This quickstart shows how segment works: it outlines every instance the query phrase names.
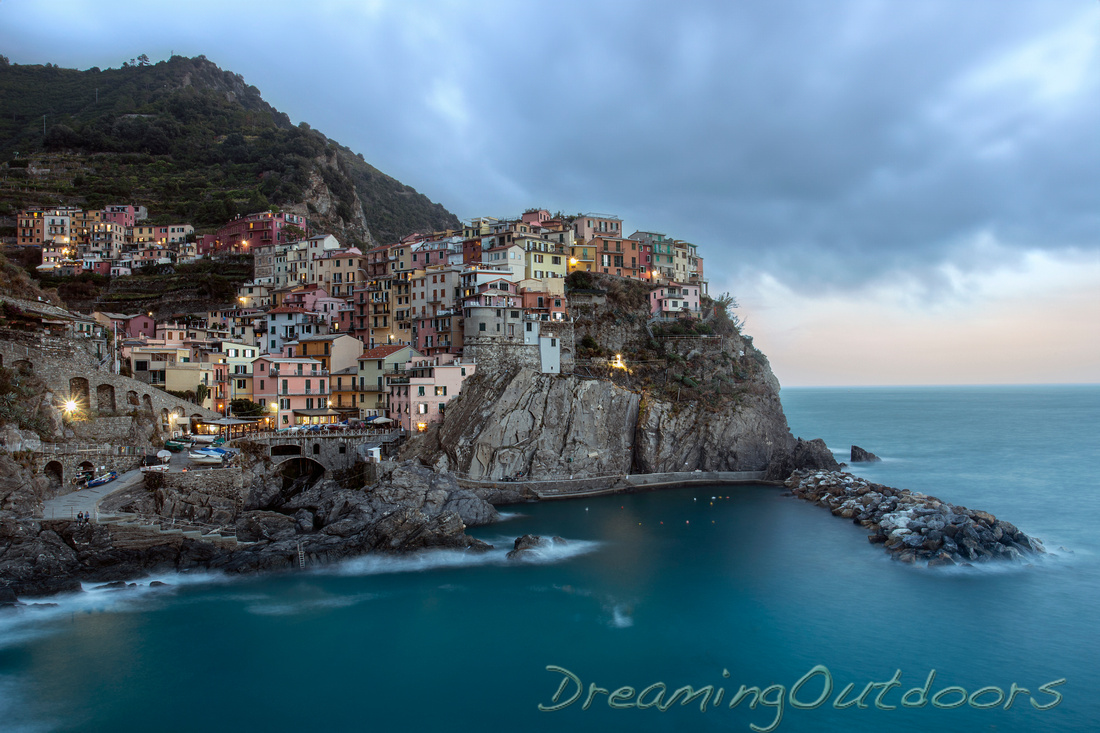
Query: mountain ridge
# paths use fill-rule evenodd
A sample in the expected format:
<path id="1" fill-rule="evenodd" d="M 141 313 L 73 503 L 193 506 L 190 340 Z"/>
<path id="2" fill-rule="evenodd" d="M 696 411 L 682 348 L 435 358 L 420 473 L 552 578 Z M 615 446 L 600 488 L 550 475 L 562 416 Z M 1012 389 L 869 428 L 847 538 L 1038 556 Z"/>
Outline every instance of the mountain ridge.
<path id="1" fill-rule="evenodd" d="M 94 208 L 123 201 L 146 206 L 156 219 L 192 222 L 198 231 L 211 231 L 237 215 L 277 208 L 306 216 L 317 229 L 332 233 L 348 243 L 363 245 L 395 241 L 410 233 L 460 227 L 459 219 L 444 207 L 367 163 L 364 157 L 303 123 L 294 126 L 287 115 L 271 106 L 240 74 L 224 70 L 204 57 L 173 56 L 168 61 L 103 70 L 96 67 L 83 71 L 52 66 L 11 64 L 0 58 L 0 158 L 9 160 L 0 169 L 0 199 L 10 213 L 27 206 L 68 204 Z"/>

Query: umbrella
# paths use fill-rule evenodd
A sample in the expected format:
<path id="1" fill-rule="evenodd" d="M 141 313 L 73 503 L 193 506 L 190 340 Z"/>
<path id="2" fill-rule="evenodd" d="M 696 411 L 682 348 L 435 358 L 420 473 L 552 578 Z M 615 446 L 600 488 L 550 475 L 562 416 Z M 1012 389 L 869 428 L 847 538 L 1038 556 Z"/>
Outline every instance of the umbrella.
<path id="1" fill-rule="evenodd" d="M 383 417 L 375 417 L 371 419 L 371 421 L 378 424 L 387 424 L 393 422 L 393 420 L 389 418 Z"/>

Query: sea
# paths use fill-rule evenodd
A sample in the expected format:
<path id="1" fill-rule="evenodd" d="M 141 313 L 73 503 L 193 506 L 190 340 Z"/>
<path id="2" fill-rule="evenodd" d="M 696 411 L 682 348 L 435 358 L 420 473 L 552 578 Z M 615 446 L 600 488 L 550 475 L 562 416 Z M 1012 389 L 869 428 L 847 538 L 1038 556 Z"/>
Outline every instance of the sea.
<path id="1" fill-rule="evenodd" d="M 1100 731 L 1100 386 L 784 388 L 782 401 L 794 435 L 823 439 L 842 461 L 854 443 L 882 457 L 882 462 L 852 466 L 861 477 L 995 514 L 1043 541 L 1049 552 L 1026 563 L 931 569 L 892 561 L 861 527 L 770 486 L 706 486 L 506 507 L 506 521 L 471 531 L 498 548 L 483 555 L 441 550 L 408 557 L 365 557 L 327 566 L 263 576 L 161 575 L 120 591 L 88 584 L 83 591 L 0 613 L 0 731 L 621 731 L 1059 731 Z M 505 559 L 513 540 L 526 532 L 565 539 L 523 562 Z"/>

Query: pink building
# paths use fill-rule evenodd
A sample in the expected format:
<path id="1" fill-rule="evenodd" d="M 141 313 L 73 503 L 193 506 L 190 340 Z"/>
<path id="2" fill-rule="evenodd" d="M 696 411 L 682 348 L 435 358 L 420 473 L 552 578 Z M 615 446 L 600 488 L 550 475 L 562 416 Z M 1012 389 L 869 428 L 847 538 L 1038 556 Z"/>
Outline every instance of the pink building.
<path id="1" fill-rule="evenodd" d="M 135 338 L 139 337 L 152 338 L 157 338 L 156 324 L 153 318 L 145 314 L 122 314 L 96 311 L 93 316 L 97 322 L 112 330 L 121 338 Z"/>
<path id="2" fill-rule="evenodd" d="M 474 374 L 476 366 L 472 361 L 459 359 L 454 354 L 442 354 L 429 358 L 416 359 L 405 364 L 404 376 L 387 378 L 390 391 L 388 416 L 407 431 L 424 431 L 428 424 L 442 420 L 448 402 L 459 394 L 466 378 Z"/>
<path id="3" fill-rule="evenodd" d="M 573 225 L 575 237 L 589 242 L 594 237 L 602 235 L 614 238 L 624 237 L 621 219 L 614 215 L 592 213 L 588 213 L 574 220 Z"/>
<path id="4" fill-rule="evenodd" d="M 306 222 L 303 216 L 286 213 L 265 212 L 239 217 L 219 229 L 216 235 L 216 251 L 231 251 L 244 253 L 251 252 L 249 248 L 262 244 L 273 244 L 293 242 L 301 239 L 300 235 L 288 235 L 284 230 L 289 226 L 296 227 L 304 232 L 306 228 Z"/>
<path id="5" fill-rule="evenodd" d="M 656 288 L 650 293 L 650 311 L 652 315 L 659 315 L 668 317 L 684 315 L 698 316 L 700 311 L 700 289 L 698 285 L 684 285 L 676 283 L 672 283 L 668 285 Z"/>
<path id="6" fill-rule="evenodd" d="M 331 423 L 338 419 L 337 413 L 328 405 L 330 396 L 329 374 L 320 361 L 309 358 L 295 358 L 272 356 L 262 356 L 253 361 L 253 399 L 265 408 L 274 419 L 276 428 L 285 428 L 297 425 Z"/>

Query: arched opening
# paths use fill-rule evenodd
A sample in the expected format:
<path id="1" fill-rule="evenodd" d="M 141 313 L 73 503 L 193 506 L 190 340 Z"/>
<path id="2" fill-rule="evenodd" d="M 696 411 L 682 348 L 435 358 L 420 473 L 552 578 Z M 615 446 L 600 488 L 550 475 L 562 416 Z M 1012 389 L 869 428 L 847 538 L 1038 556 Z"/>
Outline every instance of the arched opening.
<path id="1" fill-rule="evenodd" d="M 153 412 L 153 407 L 151 398 L 149 394 L 144 394 L 142 397 L 142 404 L 144 411 L 151 413 Z"/>
<path id="2" fill-rule="evenodd" d="M 33 364 L 27 360 L 17 360 L 12 363 L 12 368 L 19 373 L 25 375 L 33 374 Z"/>
<path id="3" fill-rule="evenodd" d="M 55 495 L 60 492 L 63 485 L 63 465 L 58 461 L 50 461 L 45 466 L 43 472 L 48 481 L 50 494 Z"/>
<path id="4" fill-rule="evenodd" d="M 139 400 L 136 391 L 130 390 L 127 393 L 127 405 L 135 407 L 139 406 Z"/>
<path id="5" fill-rule="evenodd" d="M 279 465 L 279 472 L 283 479 L 284 493 L 289 488 L 296 485 L 300 486 L 292 494 L 310 487 L 323 476 L 325 469 L 322 464 L 307 457 L 289 458 Z"/>
<path id="6" fill-rule="evenodd" d="M 288 501 L 312 486 L 324 476 L 325 468 L 321 464 L 309 458 L 303 457 L 291 457 L 275 466 L 282 478 L 282 485 L 277 496 L 271 498 L 268 504 L 262 508 L 275 511 L 281 511 L 281 507 Z"/>
<path id="7" fill-rule="evenodd" d="M 321 445 L 316 443 L 312 445 L 312 449 L 313 455 L 319 455 L 321 451 Z"/>
<path id="8" fill-rule="evenodd" d="M 95 464 L 90 461 L 85 460 L 78 465 L 78 469 L 80 472 L 91 471 L 95 470 Z"/>
<path id="9" fill-rule="evenodd" d="M 301 456 L 301 446 L 293 444 L 287 444 L 285 445 L 272 445 L 270 449 L 270 454 L 272 457 L 283 456 Z"/>
<path id="10" fill-rule="evenodd" d="M 74 377 L 69 380 L 69 384 L 70 398 L 76 401 L 83 409 L 87 409 L 90 405 L 89 385 L 88 380 L 82 377 Z"/>
<path id="11" fill-rule="evenodd" d="M 170 415 L 170 411 L 166 408 L 162 408 L 160 412 L 161 421 L 165 428 L 169 427 Z"/>
<path id="12" fill-rule="evenodd" d="M 102 384 L 97 387 L 97 411 L 101 414 L 112 414 L 116 411 L 115 390 L 113 386 L 109 384 Z"/>

